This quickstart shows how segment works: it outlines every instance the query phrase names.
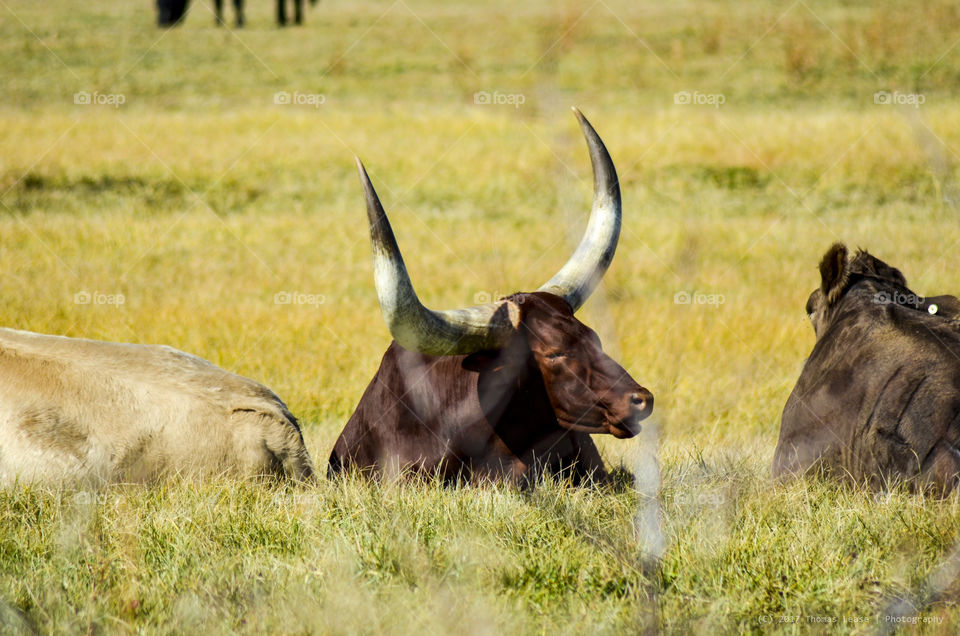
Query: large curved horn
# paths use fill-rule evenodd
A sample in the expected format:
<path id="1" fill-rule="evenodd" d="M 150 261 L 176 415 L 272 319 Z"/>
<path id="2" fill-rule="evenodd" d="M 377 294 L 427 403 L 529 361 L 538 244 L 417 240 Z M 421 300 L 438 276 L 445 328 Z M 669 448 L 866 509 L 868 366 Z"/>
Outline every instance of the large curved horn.
<path id="1" fill-rule="evenodd" d="M 365 193 L 374 263 L 375 283 L 383 316 L 394 339 L 405 349 L 431 355 L 456 355 L 503 347 L 512 335 L 519 323 L 519 308 L 513 303 L 503 301 L 450 311 L 432 311 L 421 304 L 414 290 L 389 221 L 361 161 L 357 157 L 357 164 Z"/>
<path id="2" fill-rule="evenodd" d="M 600 281 L 612 261 L 618 242 L 621 225 L 621 199 L 618 179 L 614 165 L 602 141 L 594 129 L 578 109 L 573 108 L 586 139 L 592 164 L 594 180 L 594 197 L 591 213 L 585 233 L 573 255 L 557 274 L 538 290 L 564 297 L 574 312 L 580 308 Z"/>

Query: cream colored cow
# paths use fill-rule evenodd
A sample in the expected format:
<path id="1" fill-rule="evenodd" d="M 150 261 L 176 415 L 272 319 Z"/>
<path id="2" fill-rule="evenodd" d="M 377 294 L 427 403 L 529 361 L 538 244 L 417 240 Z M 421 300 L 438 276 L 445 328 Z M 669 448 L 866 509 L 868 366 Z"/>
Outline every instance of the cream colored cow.
<path id="1" fill-rule="evenodd" d="M 280 475 L 299 480 L 311 479 L 315 471 L 295 418 L 275 394 L 257 382 L 228 372 L 200 358 L 169 347 L 104 342 L 45 335 L 0 328 L 0 483 L 152 481 L 167 475 L 210 476 L 220 474 L 236 476 Z"/>

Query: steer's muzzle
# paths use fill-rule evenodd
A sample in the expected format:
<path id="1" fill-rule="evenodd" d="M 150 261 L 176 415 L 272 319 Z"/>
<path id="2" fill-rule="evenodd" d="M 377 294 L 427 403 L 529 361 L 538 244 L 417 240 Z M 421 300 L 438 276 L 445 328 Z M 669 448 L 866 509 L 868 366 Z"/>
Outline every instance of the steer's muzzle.
<path id="1" fill-rule="evenodd" d="M 623 415 L 608 427 L 609 432 L 616 437 L 621 439 L 633 437 L 641 431 L 640 422 L 651 414 L 653 409 L 654 397 L 648 390 L 641 387 L 626 396 L 622 410 L 618 409 Z"/>

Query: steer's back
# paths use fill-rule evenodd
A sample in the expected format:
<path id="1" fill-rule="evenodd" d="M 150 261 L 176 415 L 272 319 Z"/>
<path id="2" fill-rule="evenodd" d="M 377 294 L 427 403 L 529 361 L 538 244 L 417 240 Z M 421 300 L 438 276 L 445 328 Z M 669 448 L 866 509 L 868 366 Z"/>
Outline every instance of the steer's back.
<path id="1" fill-rule="evenodd" d="M 300 479 L 311 476 L 313 469 L 296 422 L 281 400 L 262 384 L 225 371 L 204 360 L 169 347 L 101 342 L 0 329 L 0 483 L 67 480 L 148 481 L 170 473 L 206 475 L 220 473 L 247 475 L 281 473 Z"/>
<path id="2" fill-rule="evenodd" d="M 857 316 L 832 329 L 816 344 L 784 409 L 773 466 L 774 476 L 803 471 L 819 462 L 827 469 L 848 475 L 856 481 L 878 481 L 878 486 L 888 478 L 909 479 L 920 477 L 945 489 L 954 488 L 960 467 L 960 337 L 954 322 L 934 319 L 913 310 L 893 306 L 876 309 L 889 317 L 882 323 Z"/>

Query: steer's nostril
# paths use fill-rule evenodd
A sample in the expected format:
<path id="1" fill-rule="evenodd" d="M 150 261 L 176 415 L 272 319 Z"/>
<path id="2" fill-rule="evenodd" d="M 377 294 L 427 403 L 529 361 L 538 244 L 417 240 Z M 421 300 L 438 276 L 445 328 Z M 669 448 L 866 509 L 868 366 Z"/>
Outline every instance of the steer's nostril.
<path id="1" fill-rule="evenodd" d="M 630 404 L 634 410 L 642 414 L 649 413 L 653 405 L 653 396 L 643 390 L 630 395 Z"/>

